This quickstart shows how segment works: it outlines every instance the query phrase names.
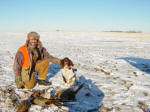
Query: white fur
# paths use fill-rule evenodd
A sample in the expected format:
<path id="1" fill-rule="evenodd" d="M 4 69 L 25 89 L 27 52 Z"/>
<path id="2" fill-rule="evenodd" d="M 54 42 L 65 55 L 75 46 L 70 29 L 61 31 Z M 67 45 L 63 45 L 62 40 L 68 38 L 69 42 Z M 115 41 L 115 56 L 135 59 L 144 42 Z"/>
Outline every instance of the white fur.
<path id="1" fill-rule="evenodd" d="M 66 80 L 66 82 L 63 82 L 66 84 L 64 85 L 71 86 L 75 84 L 75 77 L 74 73 L 72 69 L 65 68 L 61 70 L 62 74 L 62 78 L 63 76 Z"/>

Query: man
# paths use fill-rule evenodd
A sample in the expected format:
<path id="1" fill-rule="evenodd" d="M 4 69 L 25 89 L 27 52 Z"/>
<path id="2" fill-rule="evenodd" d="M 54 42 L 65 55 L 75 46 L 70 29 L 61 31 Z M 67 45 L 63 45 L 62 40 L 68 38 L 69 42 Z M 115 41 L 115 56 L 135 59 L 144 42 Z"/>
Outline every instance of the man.
<path id="1" fill-rule="evenodd" d="M 18 50 L 15 57 L 13 68 L 15 76 L 15 82 L 17 86 L 17 88 L 21 88 L 32 89 L 35 85 L 35 81 L 34 72 L 38 72 L 38 76 L 37 83 L 44 85 L 50 85 L 51 83 L 46 81 L 48 71 L 49 67 L 49 63 L 52 62 L 61 65 L 62 62 L 63 61 L 50 55 L 47 51 L 42 45 L 41 41 L 38 39 L 40 39 L 40 35 L 38 33 L 34 32 L 31 32 L 27 34 L 27 39 L 25 45 L 21 46 Z"/>

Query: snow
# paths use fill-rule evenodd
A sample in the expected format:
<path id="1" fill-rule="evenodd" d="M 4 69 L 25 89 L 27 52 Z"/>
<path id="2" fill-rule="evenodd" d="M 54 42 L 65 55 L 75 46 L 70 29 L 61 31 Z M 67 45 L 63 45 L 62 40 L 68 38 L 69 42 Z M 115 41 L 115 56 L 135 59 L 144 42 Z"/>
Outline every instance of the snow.
<path id="1" fill-rule="evenodd" d="M 79 102 L 74 102 L 70 103 L 68 107 L 62 107 L 66 110 L 73 112 L 87 112 L 88 110 L 93 111 L 98 111 L 99 106 L 102 104 L 106 107 L 111 108 L 115 112 L 124 112 L 128 109 L 129 112 L 143 112 L 138 103 L 139 101 L 144 102 L 147 109 L 150 109 L 150 51 L 149 53 L 150 45 L 150 34 L 127 33 L 93 32 L 53 31 L 48 32 L 37 32 L 41 35 L 40 39 L 43 43 L 44 47 L 46 48 L 50 54 L 59 58 L 69 57 L 74 63 L 76 68 L 78 70 L 76 74 L 80 81 L 86 82 L 83 89 L 80 90 L 76 97 Z M 0 32 L 0 87 L 10 85 L 15 88 L 17 87 L 14 82 L 13 65 L 15 54 L 18 48 L 25 43 L 26 37 L 27 32 Z M 54 88 L 57 87 L 63 88 L 62 82 L 62 78 L 60 72 L 60 66 L 51 64 L 50 69 L 48 76 L 48 80 L 52 80 L 52 85 Z M 53 105 L 48 108 L 44 108 L 39 106 L 33 106 L 30 108 L 30 112 L 34 111 L 45 112 L 59 110 L 56 106 Z M 4 106 L 4 105 L 1 101 L 0 106 L 0 111 L 10 110 L 9 108 Z M 40 89 L 45 87 L 37 86 L 33 89 Z M 20 95 L 23 94 L 20 90 L 16 89 Z M 98 96 L 97 94 L 102 93 Z M 86 97 L 89 95 L 91 97 Z"/>

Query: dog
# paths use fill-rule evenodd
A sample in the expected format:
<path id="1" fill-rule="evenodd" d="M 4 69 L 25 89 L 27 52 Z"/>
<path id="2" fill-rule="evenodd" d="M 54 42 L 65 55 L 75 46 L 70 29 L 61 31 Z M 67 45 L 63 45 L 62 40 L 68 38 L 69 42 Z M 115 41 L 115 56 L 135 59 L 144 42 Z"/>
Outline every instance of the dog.
<path id="1" fill-rule="evenodd" d="M 62 70 L 61 71 L 63 80 L 66 86 L 73 86 L 75 83 L 75 78 L 76 80 L 75 73 L 73 72 L 77 71 L 74 67 L 73 69 L 74 64 L 73 63 L 70 59 L 66 57 L 66 59 L 65 57 L 62 61 L 61 59 L 62 66 Z"/>

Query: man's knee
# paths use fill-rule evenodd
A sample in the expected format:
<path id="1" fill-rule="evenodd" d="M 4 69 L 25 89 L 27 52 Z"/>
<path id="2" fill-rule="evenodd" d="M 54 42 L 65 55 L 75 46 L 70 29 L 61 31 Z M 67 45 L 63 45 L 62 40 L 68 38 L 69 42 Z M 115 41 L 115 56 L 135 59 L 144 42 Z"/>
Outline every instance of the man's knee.
<path id="1" fill-rule="evenodd" d="M 49 66 L 50 61 L 47 59 L 43 60 L 42 60 L 38 62 L 37 63 L 35 67 L 35 71 L 37 71 L 41 69 Z"/>
<path id="2" fill-rule="evenodd" d="M 50 60 L 49 62 L 49 59 L 43 59 L 45 60 L 41 60 L 37 62 L 37 65 L 45 64 L 49 64 Z"/>

